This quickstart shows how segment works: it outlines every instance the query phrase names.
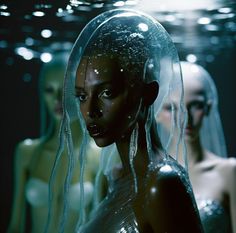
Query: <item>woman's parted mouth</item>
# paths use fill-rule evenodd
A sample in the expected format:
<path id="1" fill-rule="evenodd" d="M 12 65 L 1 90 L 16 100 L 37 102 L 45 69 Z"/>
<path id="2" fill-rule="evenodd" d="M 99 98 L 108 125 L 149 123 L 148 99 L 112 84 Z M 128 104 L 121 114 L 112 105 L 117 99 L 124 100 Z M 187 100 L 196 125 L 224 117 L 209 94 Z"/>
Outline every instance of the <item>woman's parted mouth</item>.
<path id="1" fill-rule="evenodd" d="M 63 110 L 62 107 L 57 107 L 54 109 L 55 113 L 60 114 L 62 114 Z"/>
<path id="2" fill-rule="evenodd" d="M 185 132 L 188 133 L 192 133 L 194 129 L 192 126 L 188 125 L 185 129 Z"/>
<path id="3" fill-rule="evenodd" d="M 89 124 L 87 127 L 87 129 L 91 137 L 98 137 L 103 135 L 105 131 L 96 124 Z"/>

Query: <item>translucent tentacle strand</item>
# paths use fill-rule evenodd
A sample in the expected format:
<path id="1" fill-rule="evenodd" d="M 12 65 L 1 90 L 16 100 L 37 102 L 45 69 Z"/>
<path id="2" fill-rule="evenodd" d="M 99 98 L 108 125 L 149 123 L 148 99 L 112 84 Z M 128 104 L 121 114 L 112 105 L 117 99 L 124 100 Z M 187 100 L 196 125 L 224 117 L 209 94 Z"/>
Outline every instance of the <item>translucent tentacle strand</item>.
<path id="1" fill-rule="evenodd" d="M 136 124 L 134 129 L 131 135 L 129 151 L 129 160 L 130 166 L 134 180 L 134 186 L 135 192 L 136 194 L 138 190 L 137 189 L 137 178 L 136 173 L 134 167 L 134 162 L 133 164 L 134 156 L 135 158 L 137 152 L 138 136 L 138 124 Z"/>
<path id="2" fill-rule="evenodd" d="M 49 229 L 51 219 L 52 215 L 52 207 L 51 203 L 53 202 L 53 192 L 52 188 L 54 184 L 55 181 L 56 169 L 59 163 L 62 153 L 64 150 L 64 143 L 65 139 L 64 134 L 64 129 L 66 124 L 65 119 L 64 119 L 61 124 L 59 132 L 59 146 L 56 154 L 56 158 L 53 165 L 52 171 L 49 182 L 49 189 L 48 204 L 49 202 L 48 215 L 47 220 L 44 232 L 47 233 Z"/>
<path id="3" fill-rule="evenodd" d="M 151 144 L 152 146 L 150 131 L 153 120 L 154 108 L 152 105 L 148 110 L 147 120 L 145 124 L 145 130 L 147 146 L 147 150 L 149 158 L 149 161 L 153 161 L 154 157 L 153 159 L 152 147 Z"/>
<path id="4" fill-rule="evenodd" d="M 68 160 L 69 158 L 68 164 L 66 177 L 64 185 L 63 200 L 64 200 L 63 205 L 63 210 L 60 223 L 60 228 L 59 232 L 62 233 L 64 232 L 66 220 L 67 220 L 68 210 L 68 195 L 72 177 L 73 170 L 74 168 L 75 160 L 73 147 L 73 143 L 72 139 L 71 130 L 69 126 L 70 125 L 69 121 L 70 122 L 68 114 L 66 113 L 67 120 L 68 124 L 66 125 L 65 132 L 66 140 L 68 151 Z"/>
<path id="5" fill-rule="evenodd" d="M 79 216 L 79 220 L 76 227 L 76 232 L 79 232 L 79 229 L 81 225 L 85 222 L 86 218 L 85 208 L 84 195 L 84 173 L 86 161 L 86 154 L 88 142 L 88 135 L 86 127 L 84 121 L 82 120 L 82 116 L 80 111 L 79 110 L 79 104 L 80 103 L 76 102 L 78 116 L 80 120 L 81 128 L 82 126 L 83 136 L 84 134 L 82 141 L 79 153 L 80 171 L 80 197 Z"/>

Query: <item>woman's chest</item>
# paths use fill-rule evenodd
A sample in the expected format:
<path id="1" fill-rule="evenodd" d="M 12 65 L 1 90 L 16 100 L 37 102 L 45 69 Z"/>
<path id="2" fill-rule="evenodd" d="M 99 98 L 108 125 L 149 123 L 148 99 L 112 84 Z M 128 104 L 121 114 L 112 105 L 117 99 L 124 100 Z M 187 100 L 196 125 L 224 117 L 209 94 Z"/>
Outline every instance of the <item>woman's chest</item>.
<path id="1" fill-rule="evenodd" d="M 222 203 L 225 201 L 225 188 L 226 190 L 224 177 L 218 170 L 214 169 L 212 170 L 203 171 L 199 170 L 194 170 L 189 172 L 190 179 L 193 189 L 194 193 L 196 197 L 206 198 L 208 199 L 217 200 Z"/>

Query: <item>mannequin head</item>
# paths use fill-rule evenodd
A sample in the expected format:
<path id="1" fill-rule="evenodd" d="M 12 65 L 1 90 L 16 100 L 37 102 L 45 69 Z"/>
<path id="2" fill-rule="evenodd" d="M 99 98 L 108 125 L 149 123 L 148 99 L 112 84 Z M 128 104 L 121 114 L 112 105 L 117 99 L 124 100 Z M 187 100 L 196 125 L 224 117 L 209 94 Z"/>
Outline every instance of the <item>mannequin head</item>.
<path id="1" fill-rule="evenodd" d="M 62 116 L 62 101 L 61 103 L 62 95 L 63 80 L 65 69 L 65 67 L 64 67 L 53 65 L 50 68 L 50 63 L 49 66 L 46 71 L 44 75 L 43 86 L 43 96 L 45 103 L 46 107 L 48 110 L 51 116 L 55 119 L 60 120 Z"/>
<path id="2" fill-rule="evenodd" d="M 190 64 L 186 62 L 181 63 L 182 67 L 184 88 L 185 95 L 184 100 L 188 115 L 188 121 L 185 132 L 185 139 L 190 141 L 195 140 L 199 137 L 201 127 L 202 127 L 204 117 L 207 117 L 211 108 L 212 100 L 209 94 L 209 88 L 205 80 L 208 75 L 205 70 L 201 67 L 197 65 Z"/>
<path id="3" fill-rule="evenodd" d="M 225 156 L 226 154 L 225 142 L 220 118 L 218 108 L 218 97 L 216 88 L 214 83 L 210 75 L 204 68 L 199 65 L 186 62 L 181 62 L 181 66 L 183 78 L 184 90 L 184 104 L 185 104 L 188 116 L 188 119 L 184 133 L 186 142 L 189 143 L 195 142 L 196 140 L 200 140 L 204 148 L 210 150 L 210 151 L 219 155 Z M 169 120 L 171 117 L 171 105 L 167 103 L 163 106 L 163 109 L 158 118 L 158 121 L 162 123 L 167 131 L 170 130 Z"/>
<path id="4" fill-rule="evenodd" d="M 47 134 L 47 130 L 52 128 L 52 126 L 61 121 L 62 117 L 62 96 L 63 82 L 64 76 L 66 69 L 66 64 L 68 57 L 68 53 L 64 52 L 55 53 L 51 61 L 47 63 L 44 63 L 40 72 L 39 85 L 39 93 L 41 117 L 41 135 Z"/>

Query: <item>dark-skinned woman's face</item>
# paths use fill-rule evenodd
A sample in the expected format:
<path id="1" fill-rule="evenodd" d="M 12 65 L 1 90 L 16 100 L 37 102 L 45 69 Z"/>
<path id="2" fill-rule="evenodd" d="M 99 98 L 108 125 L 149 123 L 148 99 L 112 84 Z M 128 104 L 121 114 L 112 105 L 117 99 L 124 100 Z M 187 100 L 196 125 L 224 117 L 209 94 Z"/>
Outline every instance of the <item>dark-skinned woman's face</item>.
<path id="1" fill-rule="evenodd" d="M 80 101 L 80 109 L 90 135 L 95 141 L 98 146 L 103 147 L 118 141 L 128 133 L 133 126 L 137 118 L 139 111 L 141 101 L 139 91 L 136 85 L 127 82 L 128 78 L 127 73 L 119 64 L 116 59 L 106 58 L 102 57 L 98 58 L 84 57 L 81 62 L 77 70 L 75 85 L 76 98 Z"/>

